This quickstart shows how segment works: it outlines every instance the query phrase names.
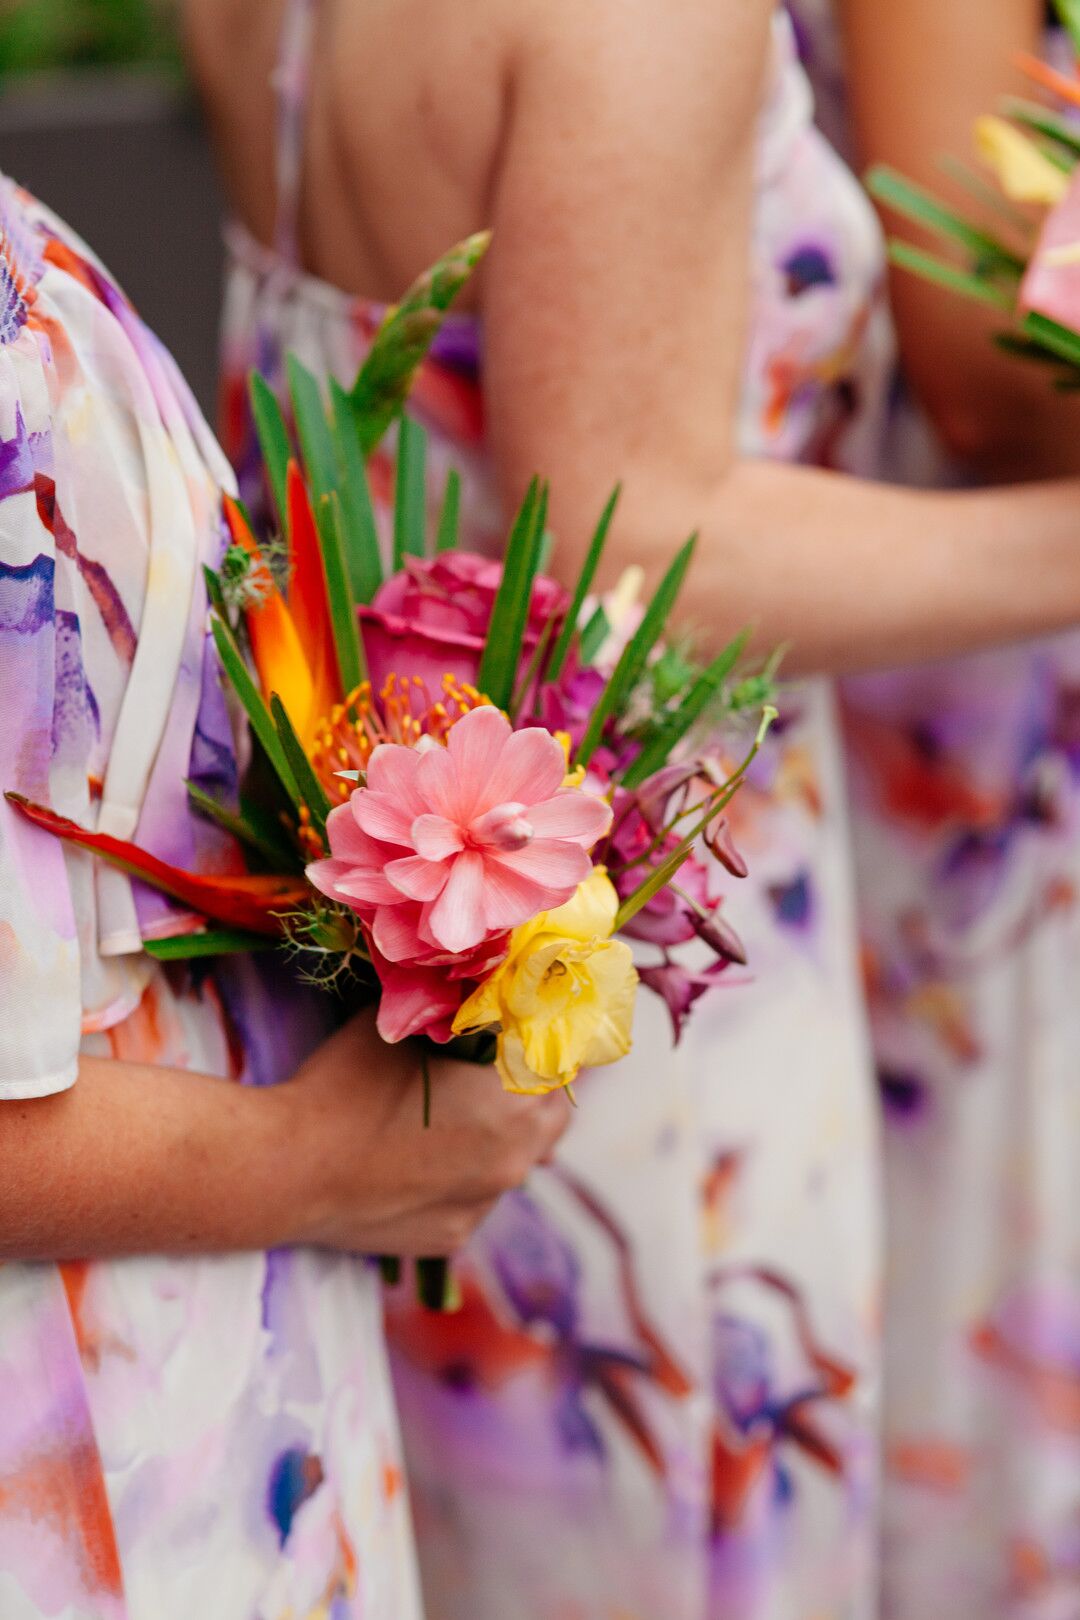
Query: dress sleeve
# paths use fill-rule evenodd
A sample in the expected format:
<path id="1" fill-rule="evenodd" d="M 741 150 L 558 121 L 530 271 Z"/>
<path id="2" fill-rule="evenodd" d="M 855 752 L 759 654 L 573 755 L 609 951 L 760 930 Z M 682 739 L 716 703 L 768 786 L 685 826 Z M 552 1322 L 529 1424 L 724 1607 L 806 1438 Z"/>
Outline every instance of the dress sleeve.
<path id="1" fill-rule="evenodd" d="M 87 693 L 74 616 L 57 610 L 57 546 L 39 502 L 42 469 L 49 465 L 49 415 L 26 350 L 18 341 L 0 348 L 0 788 L 61 808 L 70 783 L 86 775 L 85 749 L 75 709 Z M 64 848 L 49 835 L 35 828 L 5 799 L 0 799 L 0 1101 L 44 1096 L 70 1087 L 76 1077 L 81 1023 L 80 962 L 76 908 Z"/>

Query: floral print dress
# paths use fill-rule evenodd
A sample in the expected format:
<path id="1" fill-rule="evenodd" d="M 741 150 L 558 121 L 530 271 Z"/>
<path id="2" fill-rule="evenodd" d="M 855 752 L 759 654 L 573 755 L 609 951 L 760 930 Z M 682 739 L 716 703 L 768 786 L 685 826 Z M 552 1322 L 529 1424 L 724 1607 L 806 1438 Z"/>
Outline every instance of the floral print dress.
<path id="1" fill-rule="evenodd" d="M 376 1284 L 364 1261 L 300 1252 L 0 1266 L 0 1615 L 10 1620 L 420 1620 L 420 1608 Z M 132 838 L 164 860 L 207 873 L 238 869 L 232 841 L 189 810 L 185 778 L 226 802 L 237 788 L 232 734 L 214 659 L 208 657 L 202 566 L 221 554 L 220 489 L 232 476 L 171 361 L 85 246 L 34 200 L 0 175 L 0 783 L 102 831 Z M 142 939 L 178 930 L 185 919 L 166 901 L 39 832 L 0 799 L 0 1108 L 11 1109 L 76 1084 L 79 1052 L 218 1075 L 226 1082 L 266 1085 L 288 1076 L 328 1029 L 325 1005 L 292 989 L 289 973 L 244 962 L 211 974 L 155 967 L 140 951 Z"/>
<path id="2" fill-rule="evenodd" d="M 1073 634 L 946 663 L 844 683 L 844 718 L 853 800 L 858 896 L 879 1080 L 884 1105 L 888 1243 L 884 1425 L 883 1608 L 891 1620 L 947 1614 L 955 1620 L 1073 1620 L 1080 1615 L 1080 816 L 1080 636 Z M 829 0 L 799 0 L 809 66 L 824 85 L 838 139 L 846 138 L 843 59 Z M 949 477 L 944 459 L 905 457 L 905 474 L 926 485 Z M 1046 49 L 1068 67 L 1069 51 L 1052 35 Z"/>
<path id="3" fill-rule="evenodd" d="M 742 799 L 736 827 L 753 875 L 729 892 L 725 913 L 746 942 L 752 967 L 698 1007 L 677 1049 L 661 1002 L 641 997 L 631 1058 L 581 1084 L 578 1116 L 555 1165 L 501 1205 L 460 1264 L 464 1310 L 443 1320 L 393 1300 L 390 1327 L 429 1616 L 434 1620 L 869 1620 L 876 1614 L 877 1430 L 880 1284 L 877 1116 L 857 968 L 845 793 L 832 689 L 816 682 L 790 694 L 779 731 Z M 868 471 L 875 463 L 892 360 L 879 231 L 860 189 L 812 125 L 812 103 L 785 14 L 778 14 L 761 120 L 751 263 L 752 309 L 739 434 L 746 453 Z M 281 383 L 285 351 L 349 383 L 381 312 L 304 274 L 295 261 L 295 222 L 313 0 L 292 0 L 278 80 L 281 96 L 280 232 L 271 251 L 235 227 L 224 328 L 226 437 L 251 504 L 261 500 L 244 387 L 252 363 Z M 501 534 L 483 428 L 481 329 L 464 318 L 446 327 L 410 406 L 432 435 L 435 499 L 447 460 L 464 469 L 469 540 L 486 550 Z M 372 477 L 385 509 L 392 494 L 392 451 L 376 459 Z"/>

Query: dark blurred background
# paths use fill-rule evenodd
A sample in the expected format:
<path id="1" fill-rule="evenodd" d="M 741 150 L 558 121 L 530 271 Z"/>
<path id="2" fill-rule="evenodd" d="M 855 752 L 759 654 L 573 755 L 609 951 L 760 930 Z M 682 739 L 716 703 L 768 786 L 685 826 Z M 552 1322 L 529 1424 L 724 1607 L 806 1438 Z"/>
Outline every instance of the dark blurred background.
<path id="1" fill-rule="evenodd" d="M 182 69 L 173 0 L 0 0 L 0 169 L 41 198 L 89 242 L 174 353 L 212 421 L 216 410 L 217 326 L 221 289 L 220 197 L 194 102 Z"/>

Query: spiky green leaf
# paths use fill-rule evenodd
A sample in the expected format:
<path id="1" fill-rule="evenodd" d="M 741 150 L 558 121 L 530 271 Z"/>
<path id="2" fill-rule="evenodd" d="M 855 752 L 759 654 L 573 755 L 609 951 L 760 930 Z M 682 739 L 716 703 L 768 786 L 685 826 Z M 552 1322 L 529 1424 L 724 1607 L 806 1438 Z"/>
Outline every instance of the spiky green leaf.
<path id="1" fill-rule="evenodd" d="M 591 589 L 621 495 L 621 484 L 614 489 L 605 507 L 593 536 L 576 583 L 570 606 L 558 641 L 553 652 L 549 669 L 549 679 L 556 680 L 563 670 L 585 601 Z"/>
<path id="2" fill-rule="evenodd" d="M 1073 366 L 1080 366 L 1080 334 L 1037 312 L 1031 311 L 1022 318 L 1021 325 L 1023 333 Z"/>
<path id="3" fill-rule="evenodd" d="M 371 453 L 403 408 L 416 372 L 425 359 L 443 323 L 447 310 L 485 253 L 490 242 L 490 233 L 481 233 L 456 246 L 410 288 L 401 302 L 387 313 L 351 392 L 365 455 Z"/>
<path id="4" fill-rule="evenodd" d="M 237 930 L 219 929 L 157 939 L 144 940 L 143 947 L 147 954 L 158 961 L 167 962 L 212 958 L 221 956 L 265 951 L 277 948 L 275 940 Z"/>
<path id="5" fill-rule="evenodd" d="M 291 453 L 290 440 L 283 415 L 276 397 L 263 377 L 253 370 L 250 377 L 250 394 L 253 416 L 260 448 L 269 479 L 271 490 L 280 528 L 284 531 L 287 521 L 287 468 Z"/>
<path id="6" fill-rule="evenodd" d="M 364 457 L 350 396 L 333 377 L 330 382 L 332 429 L 338 477 L 338 489 L 342 507 L 343 537 L 347 568 L 353 599 L 358 603 L 369 604 L 383 581 L 381 548 Z"/>
<path id="7" fill-rule="evenodd" d="M 211 618 L 211 629 L 224 670 L 245 711 L 255 736 L 261 746 L 294 807 L 298 810 L 301 802 L 296 782 L 282 748 L 270 713 L 250 673 L 229 627 L 216 613 Z"/>
<path id="8" fill-rule="evenodd" d="M 427 436 L 423 428 L 409 417 L 403 416 L 400 423 L 397 447 L 394 522 L 394 570 L 401 570 L 406 556 L 422 557 L 425 553 L 426 501 L 425 473 Z"/>
<path id="9" fill-rule="evenodd" d="M 328 605 L 339 671 L 344 691 L 350 693 L 367 678 L 356 603 L 352 594 L 345 554 L 340 501 L 335 490 L 321 499 L 318 510 L 318 521 Z"/>
<path id="10" fill-rule="evenodd" d="M 734 669 L 746 646 L 749 632 L 743 632 L 732 641 L 693 682 L 673 713 L 643 750 L 624 777 L 624 785 L 631 788 L 638 786 L 667 763 L 673 750 L 705 712 L 721 691 L 725 682 Z"/>
<path id="11" fill-rule="evenodd" d="M 587 665 L 591 663 L 611 634 L 612 627 L 603 605 L 598 605 L 586 624 L 581 634 L 580 649 L 580 656 L 583 664 Z"/>
<path id="12" fill-rule="evenodd" d="M 333 439 L 318 381 L 295 355 L 288 354 L 286 364 L 290 396 L 306 473 L 317 503 L 336 488 L 336 460 Z"/>
<path id="13" fill-rule="evenodd" d="M 194 808 L 212 820 L 255 853 L 273 870 L 279 870 L 292 864 L 293 855 L 283 840 L 266 838 L 263 828 L 253 826 L 245 815 L 230 811 L 192 782 L 188 781 L 186 785 L 189 797 Z"/>
<path id="14" fill-rule="evenodd" d="M 439 521 L 436 544 L 437 554 L 458 549 L 460 528 L 461 478 L 457 469 L 451 468 L 448 473 Z"/>
<path id="15" fill-rule="evenodd" d="M 697 539 L 695 534 L 681 549 L 662 580 L 637 629 L 627 645 L 592 715 L 585 736 L 576 756 L 578 764 L 588 764 L 600 742 L 608 719 L 622 708 L 644 671 L 649 655 L 667 625 L 695 548 Z"/>
<path id="16" fill-rule="evenodd" d="M 498 707 L 505 709 L 510 705 L 521 662 L 523 642 L 547 510 L 547 490 L 534 478 L 514 524 L 504 557 L 503 574 L 488 630 L 477 685 Z"/>
<path id="17" fill-rule="evenodd" d="M 271 714 L 283 749 L 296 782 L 300 795 L 310 814 L 313 826 L 320 837 L 324 837 L 326 820 L 332 807 L 328 796 L 315 774 L 307 755 L 295 732 L 285 708 L 275 692 L 271 697 Z"/>

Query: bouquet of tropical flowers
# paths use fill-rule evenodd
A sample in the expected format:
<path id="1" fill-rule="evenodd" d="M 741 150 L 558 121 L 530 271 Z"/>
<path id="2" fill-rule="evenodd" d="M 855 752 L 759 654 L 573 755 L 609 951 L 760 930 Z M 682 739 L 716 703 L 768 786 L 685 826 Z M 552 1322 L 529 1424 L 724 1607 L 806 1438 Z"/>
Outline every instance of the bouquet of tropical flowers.
<path id="1" fill-rule="evenodd" d="M 194 806 L 232 832 L 248 854 L 244 876 L 199 878 L 18 799 L 25 815 L 187 903 L 203 921 L 145 946 L 167 962 L 286 945 L 309 977 L 339 994 L 348 1010 L 373 1003 L 386 1042 L 417 1038 L 494 1065 L 506 1089 L 534 1094 L 571 1086 L 582 1069 L 610 1063 L 627 1054 L 639 981 L 666 998 L 677 1034 L 689 1009 L 743 953 L 712 892 L 700 850 L 743 874 L 723 816 L 770 724 L 771 669 L 740 673 L 741 637 L 704 665 L 663 637 L 695 545 L 688 540 L 648 603 L 634 610 L 624 589 L 604 606 L 591 592 L 618 499 L 607 503 L 572 592 L 545 574 L 547 490 L 534 479 L 498 562 L 459 547 L 460 479 L 451 471 L 440 510 L 428 523 L 424 431 L 401 413 L 410 382 L 452 298 L 485 246 L 479 239 L 449 254 L 387 317 L 352 390 L 331 383 L 329 410 L 312 375 L 293 357 L 288 362 L 290 424 L 263 378 L 252 379 L 254 409 L 277 531 L 260 539 L 239 501 L 223 497 L 227 534 L 220 566 L 207 574 L 211 629 L 224 674 L 250 725 L 251 759 L 238 805 L 219 803 L 192 786 Z M 365 461 L 394 423 L 398 434 L 391 567 L 385 570 Z M 674 949 L 697 938 L 711 951 L 705 968 L 681 965 Z M 628 939 L 654 942 L 659 959 L 636 968 Z M 441 1299 L 442 1271 L 430 1265 L 421 1275 L 425 1298 Z M 715 742 L 720 721 L 743 740 L 736 758 Z"/>
<path id="2" fill-rule="evenodd" d="M 868 188 L 879 201 L 942 240 L 952 251 L 948 257 L 898 241 L 890 242 L 890 257 L 896 265 L 1001 312 L 1004 324 L 994 340 L 1009 353 L 1050 366 L 1057 387 L 1070 391 L 1080 385 L 1080 71 L 1068 72 L 1025 53 L 1016 60 L 1032 84 L 1032 98 L 1005 97 L 997 111 L 977 119 L 973 138 L 980 169 L 974 171 L 950 155 L 941 160 L 944 169 L 969 192 L 977 206 L 974 215 L 963 215 L 943 205 L 934 195 L 886 166 L 875 168 L 867 177 Z M 1055 0 L 1056 9 L 1073 52 L 1080 58 L 1080 0 Z"/>

